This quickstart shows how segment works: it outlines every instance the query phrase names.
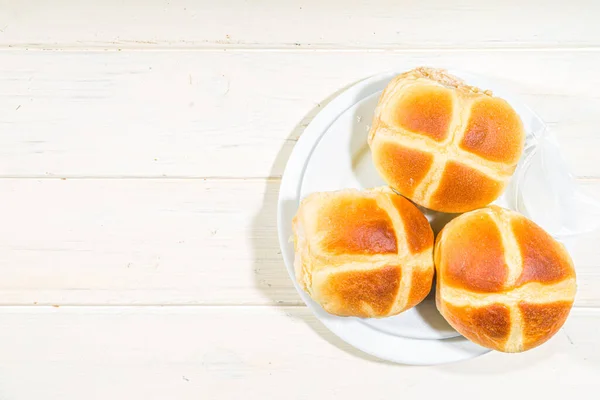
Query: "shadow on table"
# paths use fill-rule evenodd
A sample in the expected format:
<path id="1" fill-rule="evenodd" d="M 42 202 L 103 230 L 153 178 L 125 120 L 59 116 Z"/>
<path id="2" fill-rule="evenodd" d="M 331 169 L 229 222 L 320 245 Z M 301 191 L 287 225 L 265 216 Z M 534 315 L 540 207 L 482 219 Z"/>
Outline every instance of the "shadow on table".
<path id="1" fill-rule="evenodd" d="M 345 343 L 325 327 L 304 305 L 296 290 L 284 264 L 279 245 L 277 223 L 277 207 L 280 181 L 280 177 L 290 156 L 295 144 L 305 129 L 322 108 L 347 88 L 343 88 L 333 94 L 313 108 L 296 126 L 284 142 L 273 163 L 270 173 L 271 178 L 265 181 L 263 200 L 259 211 L 254 217 L 251 228 L 254 259 L 253 263 L 255 286 L 277 307 L 289 318 L 303 322 L 325 341 L 351 355 L 364 360 L 392 366 L 402 367 L 406 366 L 385 361 L 369 355 Z M 506 354 L 491 352 L 477 358 L 450 364 L 430 367 L 440 372 L 456 375 L 484 375 L 506 373 L 529 369 L 534 365 L 544 365 L 552 358 L 559 360 L 567 354 L 573 355 L 573 344 L 570 340 L 558 337 L 539 348 L 520 354 Z M 577 354 L 579 359 L 594 363 L 598 360 L 593 357 Z M 434 218 L 433 224 L 435 233 L 449 220 L 440 220 L 438 227 Z M 433 297 L 433 290 L 429 297 Z"/>
<path id="2" fill-rule="evenodd" d="M 326 328 L 304 305 L 289 276 L 282 257 L 279 245 L 277 223 L 277 207 L 280 181 L 280 177 L 291 154 L 295 144 L 313 118 L 331 101 L 348 87 L 339 90 L 310 110 L 296 126 L 285 140 L 272 165 L 270 173 L 271 178 L 265 181 L 264 195 L 260 210 L 254 217 L 251 228 L 254 257 L 253 263 L 255 286 L 277 307 L 291 319 L 302 321 L 324 340 L 351 355 L 369 361 L 392 366 L 403 367 L 407 366 L 381 360 L 363 352 L 347 344 Z M 544 364 L 554 357 L 558 360 L 566 354 L 572 355 L 574 345 L 570 339 L 557 338 L 540 347 L 521 354 L 504 354 L 493 351 L 477 358 L 450 364 L 430 367 L 440 372 L 457 375 L 486 375 L 512 372 L 528 369 L 537 364 Z M 436 234 L 453 216 L 446 216 L 438 221 L 434 218 L 432 225 Z M 586 362 L 591 362 L 597 365 L 597 357 L 587 355 L 584 357 L 578 353 L 577 357 Z M 433 290 L 429 297 L 433 298 Z M 557 336 L 562 335 L 562 331 Z"/>
<path id="3" fill-rule="evenodd" d="M 378 359 L 360 351 L 344 342 L 331 332 L 305 307 L 294 286 L 289 276 L 281 254 L 277 233 L 277 207 L 280 181 L 280 177 L 290 156 L 296 142 L 313 118 L 320 112 L 322 108 L 347 88 L 347 86 L 333 94 L 313 108 L 295 127 L 283 144 L 272 166 L 270 173 L 271 178 L 266 180 L 263 201 L 260 211 L 254 216 L 252 228 L 252 242 L 254 254 L 254 261 L 253 265 L 255 285 L 273 304 L 280 308 L 291 318 L 303 321 L 324 340 L 353 356 L 375 362 L 396 365 Z"/>

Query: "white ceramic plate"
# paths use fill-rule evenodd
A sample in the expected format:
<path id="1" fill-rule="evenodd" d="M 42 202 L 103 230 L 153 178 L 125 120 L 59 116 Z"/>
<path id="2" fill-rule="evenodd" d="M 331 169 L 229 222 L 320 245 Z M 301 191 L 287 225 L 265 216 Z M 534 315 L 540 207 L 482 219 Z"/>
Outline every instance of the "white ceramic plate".
<path id="1" fill-rule="evenodd" d="M 435 308 L 433 293 L 418 306 L 399 315 L 382 319 L 367 319 L 339 317 L 327 313 L 304 292 L 299 287 L 295 279 L 293 262 L 294 256 L 291 221 L 297 210 L 300 200 L 312 192 L 337 190 L 345 188 L 370 188 L 385 184 L 375 171 L 367 143 L 367 135 L 375 107 L 382 91 L 393 76 L 400 72 L 394 72 L 378 75 L 358 83 L 338 96 L 317 115 L 303 133 L 287 163 L 280 189 L 278 208 L 278 224 L 280 245 L 288 272 L 301 297 L 314 314 L 335 334 L 354 347 L 379 358 L 398 363 L 418 365 L 442 364 L 472 358 L 485 353 L 489 350 L 469 342 L 448 325 Z M 511 103 L 523 120 L 528 136 L 524 160 L 530 153 L 531 143 L 536 143 L 535 134 L 543 129 L 543 122 L 513 95 L 487 79 L 466 72 L 448 71 L 463 78 L 470 84 L 491 90 Z M 511 183 L 505 193 L 496 203 L 508 208 L 517 209 L 519 200 L 516 186 Z M 452 218 L 448 214 L 425 212 L 436 232 Z"/>

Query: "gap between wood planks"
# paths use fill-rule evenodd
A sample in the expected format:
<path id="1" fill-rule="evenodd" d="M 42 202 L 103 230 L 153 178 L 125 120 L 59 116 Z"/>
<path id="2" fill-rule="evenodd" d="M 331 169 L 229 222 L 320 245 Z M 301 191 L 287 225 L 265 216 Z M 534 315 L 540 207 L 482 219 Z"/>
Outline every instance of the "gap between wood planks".
<path id="1" fill-rule="evenodd" d="M 472 47 L 426 47 L 418 48 L 391 43 L 385 44 L 361 45 L 356 46 L 335 44 L 286 43 L 282 44 L 255 43 L 226 44 L 215 42 L 188 43 L 184 42 L 167 42 L 145 43 L 133 41 L 125 42 L 85 42 L 70 44 L 61 44 L 31 43 L 8 45 L 0 45 L 0 51 L 28 51 L 103 52 L 137 51 L 142 52 L 163 51 L 212 52 L 313 52 L 346 53 L 366 52 L 373 53 L 423 53 L 516 52 L 596 52 L 600 51 L 600 46 L 578 45 L 544 45 L 520 47 L 516 44 L 508 46 L 504 45 L 495 47 L 476 46 Z"/>
<path id="2" fill-rule="evenodd" d="M 87 303 L 83 304 L 73 303 L 62 303 L 58 304 L 46 303 L 23 304 L 15 303 L 4 303 L 0 302 L 0 308 L 17 308 L 21 309 L 26 308 L 50 308 L 54 309 L 59 308 L 102 308 L 106 307 L 117 308 L 192 308 L 249 308 L 257 309 L 264 308 L 309 308 L 300 299 L 296 302 L 283 301 L 276 303 L 265 303 L 261 304 L 255 303 L 199 303 L 193 304 L 171 303 L 159 304 L 161 303 Z M 577 308 L 592 309 L 596 309 L 600 310 L 600 307 L 588 306 L 577 307 Z"/>
<path id="3" fill-rule="evenodd" d="M 85 308 L 91 310 L 102 311 L 108 309 L 121 309 L 125 311 L 132 311 L 138 309 L 151 310 L 158 311 L 170 309 L 190 310 L 199 309 L 228 309 L 235 310 L 246 309 L 250 310 L 269 309 L 276 309 L 285 312 L 286 309 L 300 310 L 312 314 L 309 308 L 303 303 L 301 304 L 269 304 L 259 305 L 237 304 L 170 304 L 166 305 L 154 304 L 88 304 L 82 305 L 78 304 L 56 305 L 38 305 L 0 304 L 0 310 L 5 311 L 10 311 L 10 310 L 31 312 L 44 311 L 61 311 L 79 310 Z M 572 314 L 583 315 L 591 315 L 600 316 L 600 307 L 594 306 L 578 306 L 574 305 L 571 311 Z"/>
<path id="4" fill-rule="evenodd" d="M 281 176 L 265 177 L 252 177 L 218 176 L 200 176 L 196 177 L 192 176 L 185 176 L 171 175 L 167 176 L 163 175 L 149 176 L 130 176 L 126 175 L 120 176 L 88 176 L 66 175 L 39 175 L 17 176 L 0 176 L 0 180 L 192 180 L 215 181 L 243 181 L 266 182 L 279 182 L 282 178 Z M 600 180 L 600 176 L 596 179 Z"/>
<path id="5" fill-rule="evenodd" d="M 238 181 L 261 182 L 281 182 L 282 176 L 260 177 L 211 176 L 202 176 L 196 177 L 172 175 L 174 176 L 89 176 L 65 175 L 55 176 L 51 175 L 31 176 L 0 176 L 0 180 L 187 180 L 192 181 L 196 180 L 211 181 Z M 600 176 L 578 176 L 574 178 L 580 182 L 600 182 Z"/>

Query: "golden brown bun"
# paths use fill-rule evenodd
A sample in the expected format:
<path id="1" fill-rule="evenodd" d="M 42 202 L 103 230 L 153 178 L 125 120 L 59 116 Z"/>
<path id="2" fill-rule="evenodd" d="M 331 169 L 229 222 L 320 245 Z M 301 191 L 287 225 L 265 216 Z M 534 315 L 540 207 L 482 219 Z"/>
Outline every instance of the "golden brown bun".
<path id="1" fill-rule="evenodd" d="M 501 194 L 514 171 L 523 150 L 525 134 L 521 118 L 505 100 L 492 96 L 489 91 L 481 91 L 438 69 L 419 68 L 400 75 L 392 80 L 381 95 L 374 117 L 368 140 L 376 167 L 383 179 L 400 193 L 420 205 L 430 209 L 451 213 L 465 212 L 490 204 Z"/>
<path id="2" fill-rule="evenodd" d="M 446 225 L 437 237 L 434 254 L 437 276 L 436 301 L 438 310 L 459 333 L 477 344 L 503 352 L 521 352 L 540 345 L 552 337 L 564 323 L 571 309 L 576 292 L 576 277 L 572 260 L 564 247 L 541 228 L 520 214 L 495 206 L 491 206 L 461 215 Z"/>
<path id="3" fill-rule="evenodd" d="M 397 314 L 416 305 L 430 293 L 434 271 L 433 262 L 433 233 L 427 219 L 414 204 L 385 187 L 363 191 L 351 189 L 311 194 L 303 200 L 293 221 L 296 257 L 295 262 L 296 278 L 302 288 L 329 313 L 341 316 L 374 317 L 384 317 Z"/>

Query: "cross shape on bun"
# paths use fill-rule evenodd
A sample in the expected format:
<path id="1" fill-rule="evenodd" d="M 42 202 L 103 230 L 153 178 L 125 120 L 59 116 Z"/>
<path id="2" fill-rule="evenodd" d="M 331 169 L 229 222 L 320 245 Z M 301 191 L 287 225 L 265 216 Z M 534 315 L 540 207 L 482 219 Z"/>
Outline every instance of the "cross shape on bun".
<path id="1" fill-rule="evenodd" d="M 395 315 L 421 302 L 430 293 L 433 276 L 433 233 L 427 219 L 414 204 L 386 187 L 361 191 L 352 189 L 310 194 L 303 200 L 293 222 L 296 256 L 295 263 L 296 279 L 302 288 L 329 313 L 341 316 L 380 317 Z"/>
<path id="2" fill-rule="evenodd" d="M 437 276 L 436 303 L 439 311 L 456 330 L 470 340 L 483 346 L 505 352 L 521 352 L 538 346 L 552 337 L 566 321 L 576 295 L 576 278 L 573 263 L 566 249 L 540 227 L 520 214 L 496 206 L 492 206 L 461 215 L 445 226 L 436 239 L 434 256 Z"/>
<path id="3" fill-rule="evenodd" d="M 490 92 L 466 85 L 463 81 L 439 69 L 419 68 L 396 76 L 387 86 L 381 96 L 376 109 L 368 139 L 375 165 L 379 173 L 386 182 L 400 193 L 420 205 L 433 210 L 450 213 L 466 212 L 490 204 L 501 194 L 515 169 L 524 148 L 525 132 L 521 119 L 514 109 L 503 99 L 492 96 Z"/>

